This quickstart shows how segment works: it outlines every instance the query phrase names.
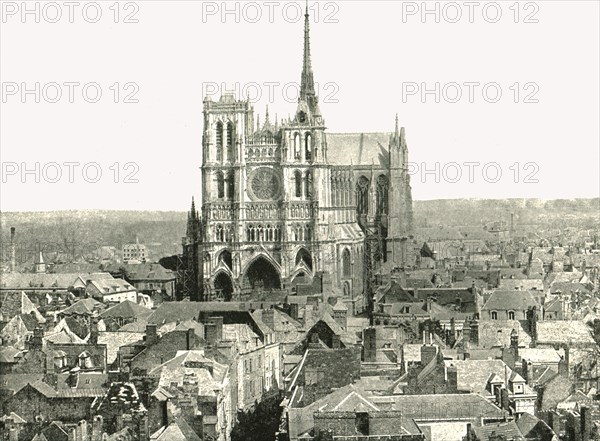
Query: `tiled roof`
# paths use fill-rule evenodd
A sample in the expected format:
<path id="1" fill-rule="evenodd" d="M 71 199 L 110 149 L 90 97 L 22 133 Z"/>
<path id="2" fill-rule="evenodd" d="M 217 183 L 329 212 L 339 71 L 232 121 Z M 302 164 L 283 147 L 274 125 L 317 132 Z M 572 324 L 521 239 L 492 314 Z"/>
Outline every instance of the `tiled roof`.
<path id="1" fill-rule="evenodd" d="M 129 264 L 124 266 L 127 273 L 127 278 L 133 282 L 140 281 L 170 281 L 176 279 L 176 274 L 172 271 L 165 268 L 161 265 L 156 263 L 142 263 L 138 264 Z"/>
<path id="2" fill-rule="evenodd" d="M 142 341 L 144 334 L 143 332 L 124 332 L 120 330 L 116 332 L 99 332 L 98 337 L 98 344 L 106 344 L 107 350 L 107 364 L 112 364 L 116 359 L 118 351 L 122 346 L 127 346 L 139 341 Z"/>
<path id="3" fill-rule="evenodd" d="M 101 308 L 102 304 L 96 300 L 91 298 L 87 298 L 85 299 L 81 299 L 74 303 L 72 305 L 61 311 L 62 314 L 70 314 L 89 315 L 93 315 L 96 309 Z"/>
<path id="4" fill-rule="evenodd" d="M 487 390 L 488 380 L 492 374 L 497 374 L 500 378 L 504 378 L 505 372 L 508 377 L 512 374 L 512 370 L 501 360 L 468 360 L 450 360 L 444 362 L 446 367 L 454 366 L 457 370 L 457 390 L 465 392 L 480 393 L 486 395 L 490 393 Z"/>
<path id="5" fill-rule="evenodd" d="M 29 314 L 33 313 L 38 323 L 45 323 L 45 319 L 39 312 L 37 308 L 29 298 L 24 291 L 19 293 L 5 293 L 2 297 L 2 305 L 0 308 L 0 316 L 4 322 L 5 321 L 18 315 L 25 314 Z M 2 277 L 6 276 L 2 273 Z"/>
<path id="6" fill-rule="evenodd" d="M 169 391 L 173 383 L 181 385 L 190 374 L 193 374 L 198 385 L 198 396 L 215 396 L 226 376 L 228 371 L 227 366 L 223 365 L 204 355 L 204 351 L 200 350 L 192 350 L 190 351 L 179 351 L 175 357 L 150 371 L 150 375 L 160 375 L 159 386 Z"/>
<path id="7" fill-rule="evenodd" d="M 11 346 L 7 346 L 5 347 L 0 347 L 0 363 L 12 363 L 16 362 L 15 357 L 15 356 L 21 352 Z"/>
<path id="8" fill-rule="evenodd" d="M 91 280 L 90 283 L 98 290 L 100 295 L 108 295 L 125 292 L 131 291 L 135 291 L 135 288 L 128 282 L 122 279 L 99 279 L 95 280 Z"/>
<path id="9" fill-rule="evenodd" d="M 541 439 L 553 439 L 556 434 L 552 430 L 547 424 L 546 422 L 528 413 L 523 413 L 519 418 L 516 423 L 517 426 L 522 435 L 526 438 Z"/>
<path id="10" fill-rule="evenodd" d="M 327 133 L 327 141 L 328 157 L 331 165 L 350 165 L 359 166 L 361 165 L 370 166 L 374 164 L 376 168 L 387 168 L 389 163 L 389 146 L 391 133 Z"/>
<path id="11" fill-rule="evenodd" d="M 505 422 L 495 423 L 473 428 L 479 441 L 487 441 L 491 439 L 495 439 L 494 436 L 503 436 L 506 441 L 520 441 L 525 439 L 514 421 Z"/>
<path id="12" fill-rule="evenodd" d="M 126 318 L 139 317 L 144 318 L 150 315 L 152 312 L 151 310 L 129 300 L 125 300 L 107 309 L 100 314 L 101 317 L 106 318 L 110 317 L 117 318 Z"/>
<path id="13" fill-rule="evenodd" d="M 60 290 L 65 290 L 74 285 L 78 279 L 83 275 L 79 273 L 50 274 L 44 273 L 14 273 L 3 273 L 0 283 L 0 289 L 25 290 L 35 288 L 53 289 Z"/>
<path id="14" fill-rule="evenodd" d="M 550 321 L 537 321 L 537 337 L 538 343 L 548 342 L 567 343 L 567 344 L 576 343 L 595 344 L 591 330 L 585 322 L 573 320 L 554 320 Z"/>
<path id="15" fill-rule="evenodd" d="M 509 310 L 522 311 L 526 310 L 530 307 L 535 306 L 539 308 L 539 304 L 535 299 L 530 291 L 512 290 L 495 290 L 489 298 L 482 308 L 482 310 Z"/>
<path id="16" fill-rule="evenodd" d="M 163 427 L 153 434 L 151 438 L 156 441 L 201 441 L 201 439 L 188 425 L 183 418 L 177 418 L 174 422 L 170 423 L 167 427 Z"/>
<path id="17" fill-rule="evenodd" d="M 92 398 L 103 397 L 106 393 L 106 389 L 102 388 L 96 389 L 74 388 L 64 389 L 59 389 L 57 390 L 43 381 L 41 380 L 30 385 L 47 398 Z"/>
<path id="18" fill-rule="evenodd" d="M 23 424 L 27 422 L 17 414 L 14 412 L 10 412 L 10 414 L 8 415 L 3 415 L 0 419 L 0 421 L 5 422 L 9 421 L 15 423 L 19 424 Z"/>
<path id="19" fill-rule="evenodd" d="M 531 338 L 524 328 L 522 323 L 516 320 L 479 320 L 479 348 L 486 349 L 497 347 L 509 347 L 511 338 L 510 337 L 512 330 L 518 331 L 519 347 L 529 347 L 531 342 Z"/>
<path id="20" fill-rule="evenodd" d="M 558 363 L 561 358 L 557 351 L 552 348 L 520 348 L 519 351 L 519 356 L 523 359 L 527 361 L 531 361 L 533 363 Z"/>
<path id="21" fill-rule="evenodd" d="M 544 288 L 543 280 L 534 278 L 532 279 L 500 279 L 500 286 L 503 290 L 510 291 L 521 289 L 525 291 L 526 290 L 533 290 L 542 291 Z"/>

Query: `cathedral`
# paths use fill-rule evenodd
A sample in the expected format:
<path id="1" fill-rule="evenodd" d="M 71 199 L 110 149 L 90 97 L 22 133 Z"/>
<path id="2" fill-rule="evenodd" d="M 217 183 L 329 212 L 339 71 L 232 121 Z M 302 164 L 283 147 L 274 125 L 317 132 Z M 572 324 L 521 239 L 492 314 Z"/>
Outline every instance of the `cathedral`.
<path id="1" fill-rule="evenodd" d="M 309 19 L 308 10 L 305 16 L 303 61 L 299 99 L 295 116 L 287 120 L 271 122 L 268 112 L 262 125 L 255 121 L 254 110 L 249 100 L 237 100 L 233 94 L 224 93 L 217 102 L 206 96 L 204 103 L 204 126 L 202 146 L 202 206 L 199 214 L 193 201 L 188 217 L 187 233 L 183 240 L 183 257 L 189 268 L 188 286 L 191 300 L 244 300 L 259 292 L 276 292 L 299 293 L 302 286 L 319 286 L 324 290 L 347 298 L 356 313 L 364 310 L 370 301 L 371 284 L 378 272 L 413 265 L 412 232 L 412 200 L 404 129 L 399 129 L 397 116 L 394 131 L 389 133 L 328 133 L 319 105 L 311 64 Z"/>

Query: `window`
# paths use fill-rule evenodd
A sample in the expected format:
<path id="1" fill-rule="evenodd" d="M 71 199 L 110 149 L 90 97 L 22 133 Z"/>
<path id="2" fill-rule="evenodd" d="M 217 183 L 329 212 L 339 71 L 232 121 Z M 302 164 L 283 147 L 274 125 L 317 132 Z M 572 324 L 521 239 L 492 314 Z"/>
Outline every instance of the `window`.
<path id="1" fill-rule="evenodd" d="M 344 249 L 342 256 L 343 276 L 346 277 L 350 277 L 351 275 L 351 258 L 350 253 L 348 249 Z"/>
<path id="2" fill-rule="evenodd" d="M 492 320 L 496 320 L 498 319 L 498 315 L 496 311 L 492 311 L 491 314 L 491 318 Z"/>
<path id="3" fill-rule="evenodd" d="M 509 310 L 508 315 L 509 320 L 515 320 L 515 313 L 514 311 L 510 311 Z"/>
<path id="4" fill-rule="evenodd" d="M 312 136 L 310 133 L 306 133 L 305 138 L 305 160 L 310 161 L 312 157 Z"/>
<path id="5" fill-rule="evenodd" d="M 301 139 L 299 132 L 294 135 L 294 157 L 297 161 L 298 160 L 300 159 Z"/>
<path id="6" fill-rule="evenodd" d="M 221 161 L 223 156 L 223 124 L 219 121 L 216 126 L 216 157 L 217 161 Z"/>
<path id="7" fill-rule="evenodd" d="M 224 176 L 222 172 L 218 172 L 217 175 L 217 197 L 222 200 L 225 196 L 225 183 Z"/>
<path id="8" fill-rule="evenodd" d="M 227 159 L 229 161 L 233 161 L 233 125 L 231 122 L 227 123 Z"/>
<path id="9" fill-rule="evenodd" d="M 298 197 L 302 197 L 302 176 L 300 171 L 295 171 L 294 175 L 295 183 L 295 196 Z"/>
<path id="10" fill-rule="evenodd" d="M 233 200 L 234 199 L 235 187 L 235 178 L 233 172 L 230 172 L 228 176 L 227 184 L 228 190 L 228 195 L 227 195 L 229 200 Z"/>
<path id="11" fill-rule="evenodd" d="M 368 200 L 369 186 L 370 182 L 365 176 L 361 176 L 358 181 L 356 185 L 357 210 L 358 215 L 364 215 L 368 214 Z"/>
<path id="12" fill-rule="evenodd" d="M 308 198 L 312 197 L 312 173 L 309 171 L 306 172 L 305 189 L 305 194 Z"/>
<path id="13" fill-rule="evenodd" d="M 389 185 L 387 176 L 382 175 L 377 178 L 377 195 L 376 204 L 377 202 L 376 213 L 379 215 L 383 215 L 388 214 L 388 193 Z"/>

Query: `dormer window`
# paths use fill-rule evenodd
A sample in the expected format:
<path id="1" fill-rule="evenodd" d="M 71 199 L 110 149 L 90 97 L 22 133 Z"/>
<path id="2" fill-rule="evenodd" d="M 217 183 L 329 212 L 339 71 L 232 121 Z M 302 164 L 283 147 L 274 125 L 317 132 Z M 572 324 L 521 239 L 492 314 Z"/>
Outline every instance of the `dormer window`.
<path id="1" fill-rule="evenodd" d="M 515 320 L 515 312 L 513 311 L 509 311 L 508 314 L 508 319 L 511 320 Z"/>
<path id="2" fill-rule="evenodd" d="M 496 320 L 498 319 L 498 315 L 497 311 L 492 311 L 491 314 L 491 318 L 492 320 Z"/>

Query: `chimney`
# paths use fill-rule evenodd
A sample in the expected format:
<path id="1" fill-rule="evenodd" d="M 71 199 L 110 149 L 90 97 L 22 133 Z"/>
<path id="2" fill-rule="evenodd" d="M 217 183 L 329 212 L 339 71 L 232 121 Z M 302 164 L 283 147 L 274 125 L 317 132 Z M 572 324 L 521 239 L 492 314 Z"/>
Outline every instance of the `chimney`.
<path id="1" fill-rule="evenodd" d="M 291 316 L 294 320 L 298 320 L 298 305 L 297 303 L 294 303 L 290 304 L 290 318 Z"/>
<path id="2" fill-rule="evenodd" d="M 40 326 L 36 326 L 38 327 L 34 328 L 33 335 L 30 342 L 30 349 L 34 349 L 41 350 L 43 345 L 44 329 Z"/>
<path id="3" fill-rule="evenodd" d="M 470 323 L 471 331 L 471 341 L 476 345 L 480 344 L 479 343 L 479 325 L 477 320 L 474 321 Z"/>
<path id="4" fill-rule="evenodd" d="M 590 441 L 593 427 L 593 423 L 591 415 L 590 408 L 586 406 L 582 406 L 580 410 L 580 423 L 581 441 Z"/>
<path id="5" fill-rule="evenodd" d="M 79 367 L 73 367 L 69 372 L 69 376 L 67 381 L 70 388 L 75 388 L 78 386 L 79 379 L 80 369 Z"/>
<path id="6" fill-rule="evenodd" d="M 510 347 L 513 354 L 515 358 L 515 361 L 518 361 L 519 352 L 518 348 L 519 342 L 519 337 L 517 331 L 513 329 L 510 336 Z"/>
<path id="7" fill-rule="evenodd" d="M 466 342 L 471 342 L 471 331 L 470 324 L 468 320 L 465 320 L 464 324 L 463 322 L 463 341 Z"/>
<path id="8" fill-rule="evenodd" d="M 364 329 L 364 362 L 375 362 L 376 360 L 377 343 L 376 332 L 376 328 L 372 327 Z"/>
<path id="9" fill-rule="evenodd" d="M 531 337 L 531 347 L 536 347 L 537 341 L 537 322 L 538 318 L 536 305 L 532 307 L 532 308 L 528 310 L 527 319 L 530 333 Z"/>
<path id="10" fill-rule="evenodd" d="M 428 313 L 431 313 L 432 311 L 432 307 L 433 299 L 430 297 L 428 297 L 427 300 L 427 304 L 426 308 Z"/>
<path id="11" fill-rule="evenodd" d="M 99 344 L 98 343 L 98 335 L 99 337 L 98 323 L 96 318 L 93 318 L 90 325 L 90 336 L 89 343 L 95 345 Z"/>
<path id="12" fill-rule="evenodd" d="M 152 323 L 148 323 L 146 326 L 146 345 L 147 347 L 155 344 L 158 340 L 157 328 L 157 324 Z"/>
<path id="13" fill-rule="evenodd" d="M 187 330 L 186 337 L 186 350 L 192 350 L 192 347 L 193 349 L 195 339 L 194 338 L 195 330 L 192 328 L 191 328 Z"/>
<path id="14" fill-rule="evenodd" d="M 209 317 L 205 326 L 205 339 L 209 345 L 216 345 L 219 341 L 223 340 L 223 317 Z"/>
<path id="15" fill-rule="evenodd" d="M 569 377 L 569 349 L 566 345 L 564 348 L 564 355 L 559 362 L 558 367 L 558 373 L 564 377 L 567 378 Z"/>
<path id="16" fill-rule="evenodd" d="M 11 254 L 10 261 L 10 272 L 15 272 L 16 270 L 16 245 L 14 240 L 15 238 L 15 231 L 16 231 L 15 227 L 11 227 L 10 230 L 10 250 Z"/>
<path id="17" fill-rule="evenodd" d="M 19 441 L 19 432 L 17 428 L 11 428 L 9 431 L 9 435 L 8 440 L 11 441 Z"/>
<path id="18" fill-rule="evenodd" d="M 313 325 L 314 324 L 313 317 L 313 306 L 308 304 L 305 306 L 304 317 L 304 325 L 305 329 Z"/>
<path id="19" fill-rule="evenodd" d="M 447 384 L 449 388 L 448 394 L 449 393 L 457 393 L 457 370 L 456 366 L 449 366 L 447 369 Z"/>
<path id="20" fill-rule="evenodd" d="M 421 366 L 425 366 L 431 362 L 431 361 L 437 357 L 437 346 L 431 345 L 423 345 L 421 348 Z"/>
<path id="21" fill-rule="evenodd" d="M 87 421 L 85 420 L 81 420 L 78 424 L 76 430 L 76 437 L 77 441 L 88 441 L 87 425 Z"/>
<path id="22" fill-rule="evenodd" d="M 267 309 L 262 311 L 262 319 L 263 323 L 267 325 L 271 330 L 275 330 L 275 313 L 274 309 Z"/>
<path id="23" fill-rule="evenodd" d="M 103 429 L 103 417 L 99 415 L 97 415 L 93 417 L 92 424 L 92 436 L 90 441 L 102 441 Z"/>

